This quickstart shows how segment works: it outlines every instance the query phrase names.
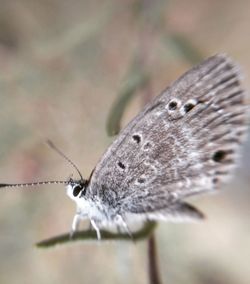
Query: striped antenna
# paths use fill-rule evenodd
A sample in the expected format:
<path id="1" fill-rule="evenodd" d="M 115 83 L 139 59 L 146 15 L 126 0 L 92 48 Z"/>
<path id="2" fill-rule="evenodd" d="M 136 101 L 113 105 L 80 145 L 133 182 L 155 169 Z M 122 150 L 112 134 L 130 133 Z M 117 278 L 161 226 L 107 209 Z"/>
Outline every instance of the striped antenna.
<path id="1" fill-rule="evenodd" d="M 76 165 L 61 151 L 54 145 L 52 141 L 48 140 L 47 139 L 47 144 L 62 157 L 72 165 L 78 173 L 80 177 L 80 178 L 83 182 L 84 180 L 80 171 Z"/>
<path id="2" fill-rule="evenodd" d="M 72 179 L 67 180 L 69 181 L 41 181 L 37 182 L 21 183 L 12 183 L 14 184 L 8 183 L 0 183 L 0 188 L 5 188 L 24 187 L 30 187 L 46 185 L 51 184 L 64 184 L 66 185 L 72 183 Z M 85 182 L 79 170 L 75 164 L 63 153 L 49 140 L 48 139 L 47 144 L 54 150 L 67 161 L 74 167 L 80 176 L 82 182 Z"/>
<path id="3" fill-rule="evenodd" d="M 21 187 L 28 187 L 39 186 L 51 184 L 68 184 L 71 182 L 69 181 L 43 181 L 39 182 L 23 183 L 16 183 L 12 184 L 4 183 L 0 183 L 0 188 Z"/>

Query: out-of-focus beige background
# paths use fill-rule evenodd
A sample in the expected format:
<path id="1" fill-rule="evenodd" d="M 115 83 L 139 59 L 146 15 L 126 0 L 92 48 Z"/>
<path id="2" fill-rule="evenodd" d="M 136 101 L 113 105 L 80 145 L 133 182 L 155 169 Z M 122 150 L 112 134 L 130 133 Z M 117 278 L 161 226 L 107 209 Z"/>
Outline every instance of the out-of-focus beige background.
<path id="1" fill-rule="evenodd" d="M 78 1 L 52 0 L 40 1 L 20 0 L 6 1 L 0 0 L 0 182 L 25 182 L 37 180 L 66 179 L 75 171 L 55 153 L 48 148 L 44 142 L 49 138 L 77 164 L 85 177 L 89 175 L 107 146 L 114 139 L 107 136 L 105 126 L 110 109 L 118 95 L 135 54 L 142 54 L 146 70 L 150 70 L 152 94 L 157 94 L 192 65 L 183 54 L 182 48 L 188 43 L 204 57 L 220 52 L 226 52 L 239 62 L 246 75 L 245 84 L 250 87 L 250 2 L 246 0 L 203 1 L 197 0 L 175 1 L 142 1 L 136 0 Z M 51 283 L 147 283 L 146 243 L 118 243 L 79 243 L 48 250 L 37 250 L 32 244 L 42 239 L 68 231 L 75 211 L 75 205 L 69 200 L 61 186 L 49 186 L 35 190 L 0 190 L 0 283 L 34 283 L 38 284 Z M 156 231 L 161 272 L 163 283 L 194 284 L 250 284 L 250 179 L 249 175 L 250 159 L 250 144 L 249 139 L 244 148 L 242 163 L 231 183 L 223 188 L 220 194 L 198 198 L 192 201 L 209 217 L 203 224 L 161 224 Z M 128 106 L 123 121 L 123 125 L 138 112 L 143 104 L 138 95 Z"/>

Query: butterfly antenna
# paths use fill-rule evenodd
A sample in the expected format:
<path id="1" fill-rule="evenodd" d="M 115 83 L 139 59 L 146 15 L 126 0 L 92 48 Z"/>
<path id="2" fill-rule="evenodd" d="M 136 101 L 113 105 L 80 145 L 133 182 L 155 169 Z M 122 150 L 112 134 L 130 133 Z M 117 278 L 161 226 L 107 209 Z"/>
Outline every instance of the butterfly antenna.
<path id="1" fill-rule="evenodd" d="M 61 151 L 54 145 L 52 141 L 48 140 L 47 141 L 48 146 L 49 146 L 61 156 L 73 166 L 78 173 L 82 181 L 84 180 L 80 171 L 74 163 Z"/>
<path id="2" fill-rule="evenodd" d="M 42 181 L 40 182 L 23 183 L 15 183 L 11 184 L 7 183 L 0 183 L 0 188 L 13 187 L 26 187 L 39 186 L 51 184 L 69 184 L 69 181 Z"/>

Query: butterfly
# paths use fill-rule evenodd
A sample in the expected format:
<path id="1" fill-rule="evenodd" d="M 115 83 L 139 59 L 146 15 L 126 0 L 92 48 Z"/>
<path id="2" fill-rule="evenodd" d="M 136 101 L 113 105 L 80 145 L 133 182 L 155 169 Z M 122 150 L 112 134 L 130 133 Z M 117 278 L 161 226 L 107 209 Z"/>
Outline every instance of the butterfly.
<path id="1" fill-rule="evenodd" d="M 67 195 L 76 202 L 77 208 L 72 225 L 71 235 L 76 231 L 81 220 L 89 219 L 92 226 L 96 231 L 98 240 L 102 237 L 99 229 L 111 225 L 115 225 L 125 228 L 130 233 L 128 225 L 131 221 L 140 220 L 144 221 L 151 220 L 179 221 L 203 219 L 204 215 L 201 211 L 185 201 L 188 197 L 208 192 L 216 192 L 222 183 L 228 179 L 237 164 L 240 147 L 244 140 L 248 121 L 246 99 L 246 93 L 242 87 L 239 68 L 227 55 L 218 54 L 207 59 L 187 72 L 167 88 L 144 108 L 120 133 L 104 154 L 93 171 L 89 179 L 84 179 L 76 166 L 59 150 L 49 141 L 50 146 L 67 159 L 76 168 L 81 178 L 77 180 L 57 181 L 19 184 L 0 184 L 0 187 L 27 186 L 52 183 L 66 183 Z"/>

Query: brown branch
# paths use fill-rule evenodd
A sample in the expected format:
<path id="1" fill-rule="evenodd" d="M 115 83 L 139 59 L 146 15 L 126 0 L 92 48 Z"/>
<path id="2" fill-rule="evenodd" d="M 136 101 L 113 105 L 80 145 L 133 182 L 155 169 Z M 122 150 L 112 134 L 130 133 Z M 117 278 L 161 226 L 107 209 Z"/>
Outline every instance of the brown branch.
<path id="1" fill-rule="evenodd" d="M 148 263 L 149 279 L 149 283 L 152 284 L 160 284 L 161 282 L 160 278 L 158 262 L 157 257 L 157 249 L 156 245 L 155 234 L 153 233 L 148 240 Z"/>

